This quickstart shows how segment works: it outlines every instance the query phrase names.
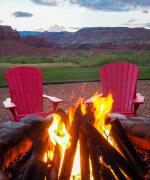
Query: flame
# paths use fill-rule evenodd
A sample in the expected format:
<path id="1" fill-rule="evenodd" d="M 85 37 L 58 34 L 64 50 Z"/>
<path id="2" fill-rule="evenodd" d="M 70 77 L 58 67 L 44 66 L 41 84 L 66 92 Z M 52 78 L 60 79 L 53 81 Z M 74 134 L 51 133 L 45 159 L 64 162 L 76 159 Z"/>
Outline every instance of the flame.
<path id="1" fill-rule="evenodd" d="M 70 142 L 70 137 L 66 129 L 65 124 L 61 121 L 61 117 L 57 114 L 54 114 L 53 117 L 53 122 L 49 129 L 48 130 L 48 134 L 49 132 L 50 139 L 54 146 L 55 146 L 57 142 L 60 145 L 61 149 L 66 149 L 66 146 L 68 149 Z"/>
<path id="2" fill-rule="evenodd" d="M 53 160 L 53 158 L 54 154 L 52 150 L 47 151 L 44 155 L 44 159 L 43 157 L 44 162 L 48 162 L 48 160 Z"/>
<path id="3" fill-rule="evenodd" d="M 51 141 L 53 145 L 53 148 L 49 151 L 45 153 L 44 160 L 46 162 L 49 160 L 53 160 L 54 152 L 54 151 L 56 144 L 59 144 L 61 151 L 61 161 L 60 170 L 61 168 L 65 151 L 70 145 L 70 137 L 64 124 L 61 118 L 62 117 L 55 113 L 53 115 L 53 121 L 51 125 L 48 130 L 49 136 Z M 105 120 L 110 112 L 113 104 L 113 99 L 111 94 L 110 94 L 106 97 L 104 97 L 95 95 L 92 97 L 93 107 L 92 111 L 93 111 L 95 118 L 95 123 L 94 125 L 97 130 L 101 133 L 102 133 L 105 138 L 112 144 L 112 142 L 109 136 L 110 128 L 111 130 L 111 125 L 107 125 L 105 124 Z M 71 180 L 79 179 L 81 178 L 80 167 L 80 146 L 78 141 L 78 143 L 76 153 L 74 160 L 74 164 L 73 164 Z M 86 109 L 86 105 L 84 102 L 83 98 L 79 98 L 75 106 L 69 109 L 68 116 L 69 114 L 69 122 L 71 126 L 71 124 L 74 118 L 74 114 L 76 110 L 76 108 L 80 105 L 82 114 L 84 115 L 87 113 Z"/>
<path id="4" fill-rule="evenodd" d="M 71 107 L 69 110 L 68 114 L 69 116 L 69 124 L 71 125 L 72 122 L 74 117 L 75 110 L 76 108 L 75 107 Z"/>
<path id="5" fill-rule="evenodd" d="M 94 95 L 92 99 L 93 104 L 93 108 L 95 119 L 95 121 L 94 125 L 97 130 L 102 134 L 103 134 L 105 138 L 108 138 L 111 127 L 111 125 L 106 125 L 105 121 L 111 111 L 113 103 L 113 101 L 112 94 L 108 94 L 108 95 L 109 96 L 105 97 Z"/>
<path id="6" fill-rule="evenodd" d="M 78 142 L 76 152 L 74 159 L 74 161 L 72 171 L 72 175 L 71 179 L 73 180 L 78 179 L 80 179 L 81 175 L 80 170 L 81 169 L 80 166 L 80 145 L 78 140 Z"/>
<path id="7" fill-rule="evenodd" d="M 56 144 L 59 144 L 62 156 L 63 156 L 65 149 L 69 147 L 70 143 L 70 137 L 68 133 L 67 132 L 65 125 L 61 119 L 61 118 L 58 114 L 54 113 L 53 116 L 53 121 L 51 125 L 48 129 L 48 133 L 52 144 L 53 144 L 53 147 L 51 147 L 51 150 L 47 151 L 44 155 L 43 160 L 44 162 L 48 162 L 48 160 L 53 160 L 54 154 L 54 152 Z"/>

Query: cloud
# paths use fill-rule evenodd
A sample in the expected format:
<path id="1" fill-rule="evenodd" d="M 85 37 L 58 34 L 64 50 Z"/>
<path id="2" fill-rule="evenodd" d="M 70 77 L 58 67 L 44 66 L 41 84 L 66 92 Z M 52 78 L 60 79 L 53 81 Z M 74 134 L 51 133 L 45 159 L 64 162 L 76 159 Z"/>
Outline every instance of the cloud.
<path id="1" fill-rule="evenodd" d="M 141 23 L 135 22 L 134 24 L 134 21 L 131 25 L 131 23 L 125 23 L 120 25 L 131 27 L 135 27 L 142 28 L 140 27 L 147 28 L 149 29 L 150 27 L 150 22 L 146 23 Z M 129 21 L 128 20 L 128 22 L 129 22 Z"/>
<path id="2" fill-rule="evenodd" d="M 0 19 L 0 23 L 3 23 L 5 21 L 1 20 Z"/>
<path id="3" fill-rule="evenodd" d="M 79 4 L 77 5 L 82 6 L 88 8 L 97 10 L 114 11 L 126 11 L 135 9 L 149 6 L 150 8 L 150 0 L 69 0 L 70 2 L 74 4 Z"/>
<path id="4" fill-rule="evenodd" d="M 82 29 L 80 28 L 82 27 L 69 27 L 69 29 L 78 30 Z"/>
<path id="5" fill-rule="evenodd" d="M 13 13 L 13 17 L 14 16 L 17 18 L 28 17 L 32 17 L 33 15 L 34 14 L 27 12 L 17 11 Z"/>
<path id="6" fill-rule="evenodd" d="M 145 23 L 144 25 L 149 28 L 150 28 L 150 23 Z"/>
<path id="7" fill-rule="evenodd" d="M 43 5 L 54 6 L 62 5 L 66 0 L 31 0 L 32 2 L 39 5 Z"/>
<path id="8" fill-rule="evenodd" d="M 148 14 L 148 10 L 144 10 L 142 11 L 144 14 Z"/>
<path id="9" fill-rule="evenodd" d="M 77 5 L 91 9 L 97 10 L 112 11 L 127 11 L 136 9 L 144 7 L 148 8 L 147 7 L 149 6 L 150 8 L 150 0 L 29 0 L 36 4 L 41 5 L 56 6 L 65 5 L 66 2 L 70 2 L 72 4 L 77 4 Z M 142 12 L 146 13 L 146 11 L 144 11 Z"/>
<path id="10" fill-rule="evenodd" d="M 52 26 L 51 26 L 45 31 L 54 32 L 58 32 L 65 31 L 66 30 L 64 26 L 54 25 Z"/>
<path id="11" fill-rule="evenodd" d="M 128 19 L 128 24 L 132 23 L 136 21 L 136 19 L 130 19 L 129 21 Z"/>
<path id="12" fill-rule="evenodd" d="M 35 29 L 36 31 L 45 32 L 43 31 L 53 32 L 57 32 L 66 31 L 65 27 L 64 26 L 60 26 L 55 24 L 56 25 L 51 26 L 47 29 L 39 28 L 40 29 Z"/>

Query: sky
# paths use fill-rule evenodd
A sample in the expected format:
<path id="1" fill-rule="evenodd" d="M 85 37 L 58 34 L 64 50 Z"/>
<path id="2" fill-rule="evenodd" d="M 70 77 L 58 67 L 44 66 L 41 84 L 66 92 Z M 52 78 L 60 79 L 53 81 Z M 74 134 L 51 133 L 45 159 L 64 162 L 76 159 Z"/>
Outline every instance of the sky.
<path id="1" fill-rule="evenodd" d="M 22 31 L 53 31 L 57 32 L 62 31 L 67 31 L 74 32 L 84 27 L 142 27 L 150 29 L 150 0 L 0 0 L 0 25 L 8 25 L 17 30 Z"/>

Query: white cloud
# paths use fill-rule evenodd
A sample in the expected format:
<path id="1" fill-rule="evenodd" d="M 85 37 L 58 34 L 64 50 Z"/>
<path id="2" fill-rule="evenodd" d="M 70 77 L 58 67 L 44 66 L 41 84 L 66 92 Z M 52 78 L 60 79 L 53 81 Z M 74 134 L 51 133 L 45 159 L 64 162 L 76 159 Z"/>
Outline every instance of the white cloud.
<path id="1" fill-rule="evenodd" d="M 49 27 L 46 31 L 53 32 L 58 32 L 65 31 L 65 27 L 64 26 L 60 26 L 55 24 L 55 25 Z"/>

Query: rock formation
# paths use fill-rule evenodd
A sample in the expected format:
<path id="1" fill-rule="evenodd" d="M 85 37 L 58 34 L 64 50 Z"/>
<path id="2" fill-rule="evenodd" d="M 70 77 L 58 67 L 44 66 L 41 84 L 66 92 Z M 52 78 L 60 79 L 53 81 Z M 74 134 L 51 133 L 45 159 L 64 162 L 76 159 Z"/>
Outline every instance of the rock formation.
<path id="1" fill-rule="evenodd" d="M 19 41 L 20 40 L 20 36 L 18 32 L 15 30 L 14 30 L 9 26 L 4 26 L 0 25 L 0 41 L 7 40 Z"/>

